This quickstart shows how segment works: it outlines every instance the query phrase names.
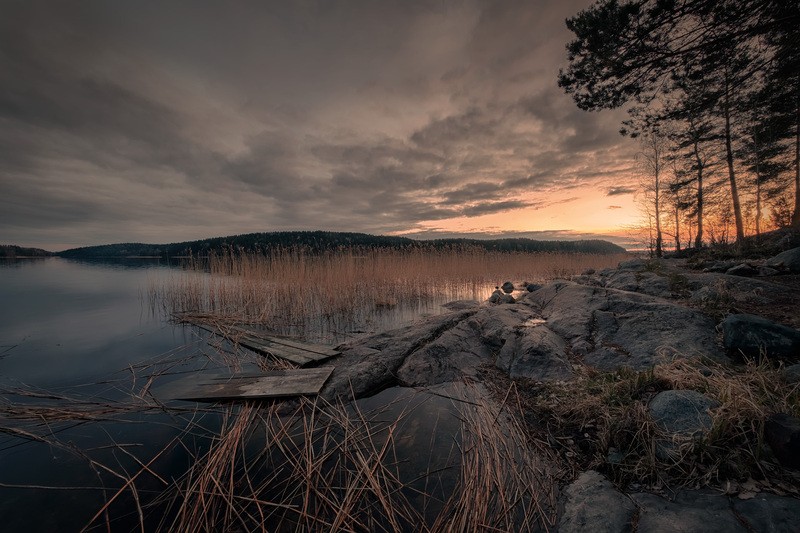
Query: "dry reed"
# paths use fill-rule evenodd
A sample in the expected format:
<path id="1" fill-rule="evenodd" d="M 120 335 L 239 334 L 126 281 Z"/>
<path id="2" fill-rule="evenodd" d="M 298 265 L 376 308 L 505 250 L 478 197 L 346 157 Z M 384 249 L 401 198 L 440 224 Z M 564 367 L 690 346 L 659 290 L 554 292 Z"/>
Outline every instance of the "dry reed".
<path id="1" fill-rule="evenodd" d="M 187 270 L 161 283 L 152 282 L 148 290 L 151 303 L 157 302 L 170 314 L 190 313 L 210 317 L 217 321 L 257 324 L 272 328 L 302 325 L 310 320 L 328 319 L 400 306 L 416 306 L 436 300 L 440 303 L 461 299 L 486 299 L 494 288 L 506 280 L 536 282 L 576 274 L 588 268 L 612 267 L 627 255 L 622 254 L 610 255 L 494 252 L 475 246 L 436 251 L 432 250 L 346 249 L 309 256 L 301 250 L 279 250 L 270 255 L 229 253 L 210 256 L 207 262 L 192 262 Z"/>

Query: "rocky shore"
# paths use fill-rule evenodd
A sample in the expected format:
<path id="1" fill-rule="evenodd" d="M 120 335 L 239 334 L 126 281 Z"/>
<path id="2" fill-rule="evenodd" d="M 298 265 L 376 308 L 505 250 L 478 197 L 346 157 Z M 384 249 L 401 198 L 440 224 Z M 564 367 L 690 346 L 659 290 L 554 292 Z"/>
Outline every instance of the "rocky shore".
<path id="1" fill-rule="evenodd" d="M 448 312 L 403 328 L 359 339 L 339 347 L 343 355 L 328 364 L 337 367 L 321 394 L 327 400 L 361 398 L 391 386 L 428 388 L 444 383 L 468 381 L 513 383 L 532 433 L 563 449 L 568 475 L 561 486 L 558 513 L 558 531 L 798 531 L 800 520 L 798 458 L 800 454 L 800 408 L 797 404 L 800 362 L 800 247 L 765 260 L 701 261 L 630 259 L 614 269 L 593 272 L 541 286 L 518 283 L 504 285 L 487 302 L 463 301 L 448 303 Z M 565 420 L 563 404 L 594 396 L 601 398 L 594 407 L 608 407 L 603 434 L 595 420 Z M 750 386 L 757 371 L 763 382 L 764 399 L 747 419 L 735 417 L 742 396 L 724 382 Z M 652 430 L 652 435 L 627 439 L 608 433 L 618 422 L 616 413 L 640 413 L 637 423 Z M 622 400 L 605 401 L 602 382 L 623 383 L 631 392 Z M 733 449 L 743 442 L 749 456 L 738 465 L 734 449 L 715 451 L 721 443 Z M 730 434 L 731 420 L 751 425 Z M 615 401 L 627 410 L 618 411 Z"/>

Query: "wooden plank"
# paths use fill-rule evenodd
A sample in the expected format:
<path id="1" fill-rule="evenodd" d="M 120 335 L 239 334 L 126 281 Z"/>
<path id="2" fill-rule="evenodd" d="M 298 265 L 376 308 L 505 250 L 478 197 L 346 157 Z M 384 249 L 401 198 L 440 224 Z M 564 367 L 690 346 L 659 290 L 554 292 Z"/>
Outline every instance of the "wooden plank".
<path id="1" fill-rule="evenodd" d="M 245 347 L 263 355 L 269 355 L 287 360 L 300 366 L 304 366 L 313 363 L 318 363 L 340 354 L 330 346 L 292 340 L 281 337 L 270 336 L 248 328 L 234 326 L 214 328 L 204 324 L 198 323 L 182 318 L 192 324 L 203 329 L 222 336 Z"/>
<path id="2" fill-rule="evenodd" d="M 339 355 L 339 352 L 334 349 L 330 346 L 323 345 L 301 341 L 297 341 L 281 337 L 265 335 L 260 332 L 244 328 L 234 327 L 230 329 L 240 332 L 244 335 L 268 341 L 273 344 L 285 346 L 305 351 L 311 353 L 331 357 Z"/>
<path id="3" fill-rule="evenodd" d="M 302 366 L 310 363 L 319 361 L 320 359 L 313 357 L 311 353 L 297 349 L 274 344 L 263 339 L 248 336 L 236 339 L 239 344 L 259 353 L 281 358 Z M 323 356 L 323 360 L 329 358 Z"/>
<path id="4" fill-rule="evenodd" d="M 269 371 L 258 374 L 249 374 L 214 377 L 208 381 L 197 383 L 192 390 L 177 399 L 193 401 L 243 400 L 278 398 L 317 395 L 332 372 L 334 367 L 322 368 L 282 370 Z"/>

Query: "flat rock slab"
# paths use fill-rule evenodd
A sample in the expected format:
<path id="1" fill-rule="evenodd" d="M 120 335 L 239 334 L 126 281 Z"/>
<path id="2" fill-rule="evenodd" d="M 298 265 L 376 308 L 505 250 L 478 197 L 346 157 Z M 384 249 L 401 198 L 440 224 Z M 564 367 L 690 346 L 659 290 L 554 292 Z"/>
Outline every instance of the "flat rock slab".
<path id="1" fill-rule="evenodd" d="M 717 493 L 702 491 L 685 491 L 677 495 L 674 500 L 668 500 L 658 495 L 642 493 L 632 494 L 631 497 L 639 508 L 639 512 L 637 533 L 750 533 L 748 529 L 740 523 L 733 511 L 728 497 Z"/>
<path id="2" fill-rule="evenodd" d="M 585 532 L 610 533 L 623 533 L 632 532 L 636 508 L 631 499 L 616 489 L 609 481 L 596 471 L 587 471 L 580 475 L 577 480 L 565 489 L 566 500 L 564 510 L 559 523 L 558 529 L 559 533 L 581 533 Z"/>
<path id="3" fill-rule="evenodd" d="M 528 306 L 537 311 L 547 322 L 547 327 L 563 338 L 570 347 L 573 354 L 584 358 L 585 362 L 602 370 L 611 370 L 624 366 L 639 370 L 648 368 L 661 360 L 673 357 L 695 357 L 702 356 L 719 359 L 724 355 L 716 344 L 715 321 L 701 312 L 658 297 L 626 291 L 584 285 L 560 280 L 530 294 L 520 305 Z"/>
<path id="4" fill-rule="evenodd" d="M 733 504 L 734 509 L 744 523 L 754 532 L 777 533 L 796 533 L 800 528 L 800 500 L 764 493 L 760 493 L 750 500 L 735 500 Z"/>
<path id="5" fill-rule="evenodd" d="M 258 399 L 281 398 L 301 396 L 312 396 L 318 394 L 320 390 L 333 371 L 332 367 L 326 368 L 278 370 L 254 374 L 237 374 L 212 378 L 205 381 L 194 384 L 193 388 L 178 399 L 192 401 L 249 400 Z"/>

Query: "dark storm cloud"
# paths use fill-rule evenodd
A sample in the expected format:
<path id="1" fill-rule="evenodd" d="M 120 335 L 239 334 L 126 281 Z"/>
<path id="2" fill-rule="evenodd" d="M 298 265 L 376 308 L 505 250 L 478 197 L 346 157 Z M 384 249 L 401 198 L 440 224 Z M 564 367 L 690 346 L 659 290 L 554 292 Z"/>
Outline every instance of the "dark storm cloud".
<path id="1" fill-rule="evenodd" d="M 607 189 L 606 194 L 608 196 L 613 196 L 631 194 L 635 193 L 636 189 L 632 187 L 620 186 L 616 187 L 612 187 Z"/>
<path id="2" fill-rule="evenodd" d="M 610 163 L 627 150 L 616 134 L 617 114 L 582 114 L 554 83 L 569 35 L 562 21 L 591 2 L 456 1 L 433 5 L 427 2 L 243 2 L 232 4 L 199 0 L 139 3 L 92 0 L 68 3 L 11 0 L 4 3 L 0 26 L 0 238 L 22 244 L 145 240 L 161 242 L 248 231 L 319 228 L 376 232 L 406 231 L 426 222 L 540 208 L 553 204 L 552 190 L 581 189 L 621 170 Z"/>

